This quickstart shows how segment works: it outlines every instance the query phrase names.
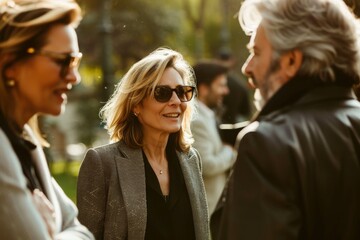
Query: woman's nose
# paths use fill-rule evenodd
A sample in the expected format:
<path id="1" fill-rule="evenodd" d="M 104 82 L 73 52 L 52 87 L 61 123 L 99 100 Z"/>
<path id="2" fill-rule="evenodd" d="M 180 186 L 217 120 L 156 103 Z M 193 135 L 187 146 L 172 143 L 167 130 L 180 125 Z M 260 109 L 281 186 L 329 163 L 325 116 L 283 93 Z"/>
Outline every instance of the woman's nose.
<path id="1" fill-rule="evenodd" d="M 181 103 L 180 99 L 176 93 L 177 92 L 173 91 L 172 95 L 169 101 L 169 103 L 173 103 L 171 104 L 176 103 Z"/>
<path id="2" fill-rule="evenodd" d="M 65 76 L 65 80 L 73 85 L 76 85 L 80 83 L 81 81 L 81 76 L 78 70 L 78 68 L 71 68 L 71 66 L 68 70 L 66 75 Z"/>

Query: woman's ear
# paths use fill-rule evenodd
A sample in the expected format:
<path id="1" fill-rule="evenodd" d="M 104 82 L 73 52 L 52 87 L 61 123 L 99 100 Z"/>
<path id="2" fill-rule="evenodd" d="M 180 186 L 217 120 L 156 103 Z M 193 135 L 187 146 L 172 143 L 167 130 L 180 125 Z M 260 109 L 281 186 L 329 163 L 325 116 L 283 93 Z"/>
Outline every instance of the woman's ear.
<path id="1" fill-rule="evenodd" d="M 16 72 L 13 66 L 11 64 L 10 66 L 6 68 L 4 74 L 7 79 L 13 79 L 17 78 L 14 76 L 16 76 L 15 72 Z"/>
<path id="2" fill-rule="evenodd" d="M 14 61 L 14 56 L 9 54 L 5 54 L 0 60 L 0 63 L 3 68 L 5 67 L 5 69 L 4 74 L 7 79 L 15 79 L 16 77 L 16 64 L 14 64 L 10 63 Z"/>
<path id="3" fill-rule="evenodd" d="M 140 104 L 139 104 L 135 106 L 132 111 L 135 116 L 138 116 L 140 112 Z"/>

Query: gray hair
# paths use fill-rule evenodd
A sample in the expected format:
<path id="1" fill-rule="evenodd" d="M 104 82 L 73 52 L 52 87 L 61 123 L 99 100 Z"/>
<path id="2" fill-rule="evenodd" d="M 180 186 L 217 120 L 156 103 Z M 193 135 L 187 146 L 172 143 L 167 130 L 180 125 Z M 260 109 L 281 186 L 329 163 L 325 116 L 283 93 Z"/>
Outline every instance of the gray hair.
<path id="1" fill-rule="evenodd" d="M 318 76 L 324 81 L 335 81 L 335 71 L 339 70 L 353 77 L 356 84 L 360 77 L 360 22 L 342 0 L 245 0 L 239 12 L 239 21 L 241 26 L 247 35 L 251 35 L 257 28 L 260 23 L 264 28 L 267 36 L 275 52 L 280 55 L 286 52 L 296 49 L 300 50 L 303 54 L 303 63 L 299 71 L 299 74 L 311 76 Z"/>

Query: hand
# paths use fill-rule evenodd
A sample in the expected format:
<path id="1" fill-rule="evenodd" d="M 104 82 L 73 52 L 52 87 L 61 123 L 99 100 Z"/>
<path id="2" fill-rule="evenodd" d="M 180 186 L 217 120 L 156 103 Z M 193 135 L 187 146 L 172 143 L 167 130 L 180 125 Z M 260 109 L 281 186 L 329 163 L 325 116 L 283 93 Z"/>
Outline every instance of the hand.
<path id="1" fill-rule="evenodd" d="M 48 232 L 52 239 L 54 239 L 55 235 L 56 224 L 55 223 L 55 214 L 53 206 L 49 200 L 46 197 L 43 192 L 37 189 L 35 189 L 32 194 L 32 196 L 33 202 L 39 212 L 45 223 L 47 227 Z"/>

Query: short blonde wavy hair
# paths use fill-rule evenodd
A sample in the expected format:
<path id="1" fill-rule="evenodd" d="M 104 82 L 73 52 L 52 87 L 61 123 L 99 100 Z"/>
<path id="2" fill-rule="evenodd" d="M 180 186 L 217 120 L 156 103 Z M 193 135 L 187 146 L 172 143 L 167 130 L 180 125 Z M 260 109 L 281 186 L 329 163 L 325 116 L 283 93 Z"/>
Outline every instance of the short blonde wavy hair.
<path id="1" fill-rule="evenodd" d="M 140 123 L 133 113 L 134 107 L 142 102 L 144 98 L 154 93 L 154 89 L 158 84 L 165 70 L 170 67 L 174 68 L 181 76 L 185 85 L 195 86 L 193 72 L 191 66 L 186 62 L 181 54 L 173 50 L 165 48 L 159 48 L 133 65 L 120 81 L 115 90 L 114 94 L 100 111 L 100 115 L 106 124 L 112 142 L 123 140 L 129 146 L 135 148 L 142 147 L 143 136 Z M 194 108 L 193 101 L 190 101 L 185 112 L 181 128 L 179 131 L 170 135 L 170 141 L 174 141 L 176 149 L 183 152 L 188 151 L 193 141 L 190 127 L 190 123 Z"/>

